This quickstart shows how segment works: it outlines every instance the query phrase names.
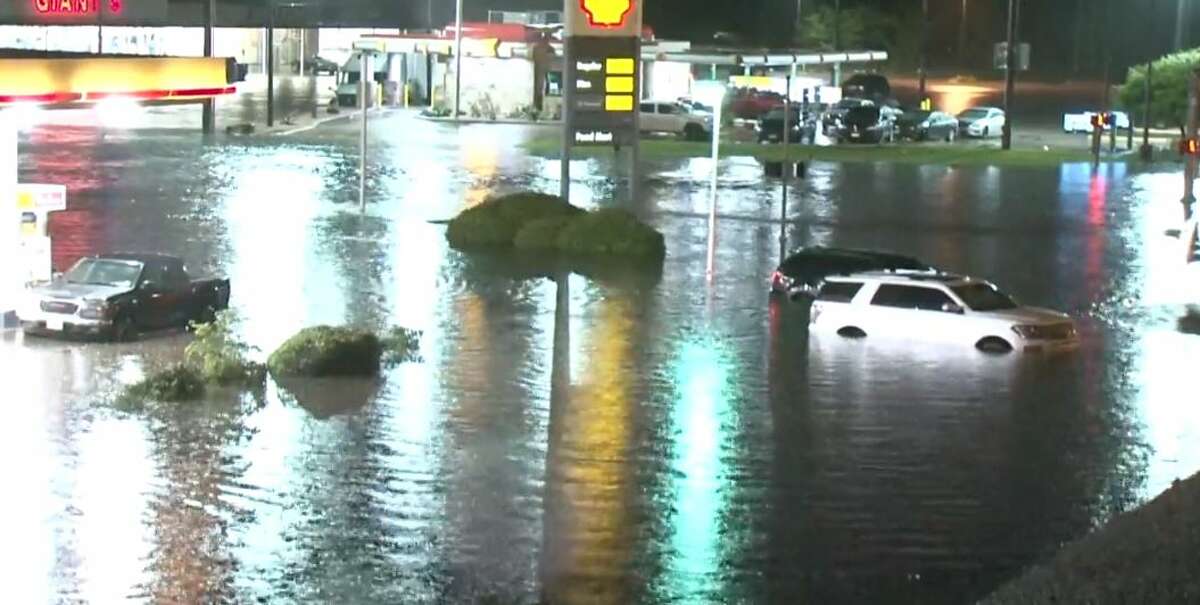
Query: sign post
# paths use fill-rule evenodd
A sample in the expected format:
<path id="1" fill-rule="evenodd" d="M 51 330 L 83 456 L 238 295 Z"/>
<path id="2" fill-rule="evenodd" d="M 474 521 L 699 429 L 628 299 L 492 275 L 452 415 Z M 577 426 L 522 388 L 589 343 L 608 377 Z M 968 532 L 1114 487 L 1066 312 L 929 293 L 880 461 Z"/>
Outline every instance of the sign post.
<path id="1" fill-rule="evenodd" d="M 16 206 L 17 164 L 17 134 L 16 125 L 10 115 L 0 111 L 0 256 L 6 260 L 0 263 L 0 328 L 6 327 L 14 319 L 20 288 L 19 275 L 17 271 L 16 263 L 11 261 L 18 256 L 18 235 L 19 225 Z"/>
<path id="2" fill-rule="evenodd" d="M 611 146 L 616 150 L 627 148 L 629 159 L 630 200 L 636 196 L 639 121 L 638 112 L 640 98 L 642 6 L 638 0 L 564 0 L 566 35 L 564 46 L 564 85 L 563 134 L 561 156 L 560 196 L 569 201 L 571 149 L 576 146 Z"/>

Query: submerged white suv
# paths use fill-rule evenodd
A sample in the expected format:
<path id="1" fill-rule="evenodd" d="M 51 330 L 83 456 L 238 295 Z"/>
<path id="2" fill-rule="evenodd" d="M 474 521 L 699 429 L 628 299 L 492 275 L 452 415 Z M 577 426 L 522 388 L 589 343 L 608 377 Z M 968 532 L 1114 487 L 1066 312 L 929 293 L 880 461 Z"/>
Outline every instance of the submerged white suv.
<path id="1" fill-rule="evenodd" d="M 810 313 L 810 334 L 830 333 L 852 338 L 886 338 L 972 345 L 986 352 L 1032 351 L 1069 349 L 1078 346 L 1076 327 L 1068 315 L 1050 310 L 1021 306 L 988 282 L 958 275 L 917 272 L 870 272 L 828 278 L 818 293 Z"/>

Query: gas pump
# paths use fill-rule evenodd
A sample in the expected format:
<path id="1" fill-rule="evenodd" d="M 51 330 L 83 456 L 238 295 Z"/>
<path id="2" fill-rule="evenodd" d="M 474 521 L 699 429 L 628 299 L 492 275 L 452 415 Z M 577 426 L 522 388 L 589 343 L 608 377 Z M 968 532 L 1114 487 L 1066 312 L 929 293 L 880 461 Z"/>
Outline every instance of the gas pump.
<path id="1" fill-rule="evenodd" d="M 18 238 L 19 278 L 22 283 L 48 281 L 52 276 L 51 241 L 48 230 L 49 213 L 66 209 L 66 187 L 61 185 L 37 184 L 18 184 L 16 188 L 16 207 L 18 215 L 19 229 Z"/>

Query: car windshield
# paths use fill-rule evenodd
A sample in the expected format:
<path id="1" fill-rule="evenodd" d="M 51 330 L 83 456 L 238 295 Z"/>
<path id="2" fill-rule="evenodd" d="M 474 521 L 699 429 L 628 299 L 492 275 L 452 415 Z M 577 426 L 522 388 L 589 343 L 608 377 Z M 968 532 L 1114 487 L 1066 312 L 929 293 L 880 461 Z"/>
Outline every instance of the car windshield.
<path id="1" fill-rule="evenodd" d="M 976 283 L 950 287 L 952 291 L 971 309 L 977 311 L 992 311 L 1017 308 L 1017 304 L 1013 300 L 990 284 Z"/>
<path id="2" fill-rule="evenodd" d="M 862 124 L 869 124 L 879 121 L 880 109 L 873 107 L 856 107 L 848 112 L 846 117 L 847 121 Z"/>
<path id="3" fill-rule="evenodd" d="M 902 118 L 906 121 L 917 122 L 921 122 L 927 119 L 931 116 L 931 112 L 925 111 L 907 111 L 903 113 Z"/>
<path id="4" fill-rule="evenodd" d="M 988 113 L 988 109 L 969 109 L 959 114 L 959 118 L 972 119 L 981 119 L 987 117 Z"/>
<path id="5" fill-rule="evenodd" d="M 142 270 L 142 264 L 134 261 L 127 261 L 96 259 L 82 259 L 63 275 L 67 283 L 126 287 L 133 288 Z"/>
<path id="6" fill-rule="evenodd" d="M 856 108 L 864 105 L 866 103 L 860 99 L 843 99 L 836 104 L 837 109 L 847 109 Z"/>

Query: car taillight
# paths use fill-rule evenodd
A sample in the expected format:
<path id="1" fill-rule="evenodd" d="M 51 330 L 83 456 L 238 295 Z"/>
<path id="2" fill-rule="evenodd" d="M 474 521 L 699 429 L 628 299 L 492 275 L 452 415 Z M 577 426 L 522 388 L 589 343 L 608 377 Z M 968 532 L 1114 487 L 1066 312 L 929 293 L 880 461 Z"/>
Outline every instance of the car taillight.
<path id="1" fill-rule="evenodd" d="M 779 287 L 782 283 L 782 276 L 781 272 L 777 271 L 772 274 L 772 284 Z"/>

